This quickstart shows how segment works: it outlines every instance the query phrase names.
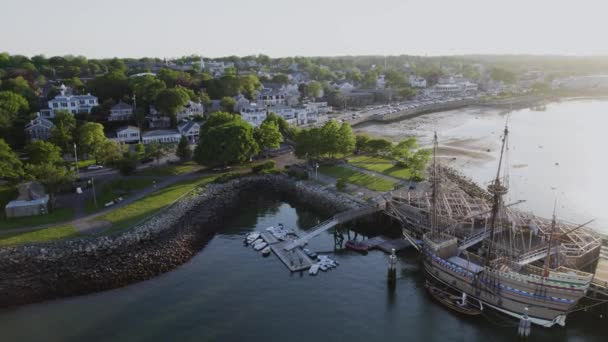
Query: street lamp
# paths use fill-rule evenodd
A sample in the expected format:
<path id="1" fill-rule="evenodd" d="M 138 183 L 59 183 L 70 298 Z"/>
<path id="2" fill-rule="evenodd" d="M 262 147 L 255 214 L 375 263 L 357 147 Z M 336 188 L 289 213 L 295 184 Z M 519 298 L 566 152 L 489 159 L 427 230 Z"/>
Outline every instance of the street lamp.
<path id="1" fill-rule="evenodd" d="M 316 161 L 314 166 L 315 168 L 315 179 L 318 180 L 318 171 L 319 165 Z"/>
<path id="2" fill-rule="evenodd" d="M 75 165 L 76 171 L 76 175 L 78 178 L 79 169 L 78 171 L 78 166 L 77 151 L 77 147 L 76 143 L 73 144 L 74 148 Z"/>

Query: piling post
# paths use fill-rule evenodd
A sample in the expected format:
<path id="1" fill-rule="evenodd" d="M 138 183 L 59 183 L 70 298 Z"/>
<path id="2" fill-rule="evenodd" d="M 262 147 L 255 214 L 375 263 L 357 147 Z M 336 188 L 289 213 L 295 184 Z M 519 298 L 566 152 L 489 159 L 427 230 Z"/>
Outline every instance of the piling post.
<path id="1" fill-rule="evenodd" d="M 524 315 L 520 320 L 518 327 L 518 334 L 522 339 L 526 339 L 529 337 L 531 330 L 531 322 L 528 316 L 528 312 L 529 310 L 527 306 L 525 309 Z"/>
<path id="2" fill-rule="evenodd" d="M 389 258 L 388 275 L 388 282 L 389 286 L 394 287 L 396 283 L 396 268 L 397 258 L 395 252 L 396 252 L 394 248 L 392 249 L 391 250 L 391 254 Z"/>

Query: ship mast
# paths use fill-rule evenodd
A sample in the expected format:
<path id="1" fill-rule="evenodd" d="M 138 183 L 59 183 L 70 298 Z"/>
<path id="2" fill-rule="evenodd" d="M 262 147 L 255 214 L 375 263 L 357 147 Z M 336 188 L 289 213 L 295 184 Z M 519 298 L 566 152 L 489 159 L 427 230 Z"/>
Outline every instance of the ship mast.
<path id="1" fill-rule="evenodd" d="M 492 183 L 488 187 L 488 191 L 493 195 L 490 225 L 490 233 L 487 253 L 485 257 L 485 265 L 489 265 L 494 246 L 495 234 L 498 216 L 503 202 L 503 197 L 508 191 L 507 184 L 501 178 L 501 171 L 504 157 L 507 149 L 508 139 L 508 126 L 505 124 L 504 134 L 502 142 L 500 157 L 496 177 Z"/>
<path id="2" fill-rule="evenodd" d="M 433 159 L 431 181 L 432 179 L 431 216 L 431 235 L 435 235 L 437 233 L 438 225 L 438 212 L 439 190 L 440 179 L 439 170 L 437 159 L 438 141 L 437 133 L 435 130 L 434 134 L 433 145 Z"/>
<path id="3" fill-rule="evenodd" d="M 551 256 L 551 252 L 554 234 L 555 234 L 556 222 L 556 202 L 554 205 L 554 210 L 552 219 L 551 228 L 550 234 L 548 242 L 547 254 L 544 261 L 543 274 L 544 278 L 549 276 L 549 271 Z"/>

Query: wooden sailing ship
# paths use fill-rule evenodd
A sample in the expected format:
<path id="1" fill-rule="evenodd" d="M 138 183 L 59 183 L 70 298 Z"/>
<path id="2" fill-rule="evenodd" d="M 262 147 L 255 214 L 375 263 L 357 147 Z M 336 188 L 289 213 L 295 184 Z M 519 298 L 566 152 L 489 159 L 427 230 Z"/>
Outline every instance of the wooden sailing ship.
<path id="1" fill-rule="evenodd" d="M 493 309 L 516 318 L 522 318 L 527 313 L 532 323 L 547 327 L 558 325 L 564 326 L 568 315 L 585 295 L 593 278 L 592 274 L 582 271 L 592 266 L 599 256 L 601 241 L 598 236 L 586 228 L 587 224 L 577 225 L 557 221 L 555 214 L 552 221 L 512 209 L 512 204 L 505 204 L 503 200 L 508 191 L 508 172 L 502 172 L 505 154 L 508 150 L 508 130 L 505 126 L 498 169 L 496 177 L 488 187 L 489 199 L 475 198 L 458 188 L 447 184 L 442 187 L 442 169 L 437 160 L 437 137 L 435 133 L 431 174 L 432 191 L 428 193 L 414 193 L 398 194 L 394 197 L 388 212 L 403 222 L 407 236 L 423 236 L 423 263 L 427 279 L 447 287 L 480 302 L 484 307 Z"/>

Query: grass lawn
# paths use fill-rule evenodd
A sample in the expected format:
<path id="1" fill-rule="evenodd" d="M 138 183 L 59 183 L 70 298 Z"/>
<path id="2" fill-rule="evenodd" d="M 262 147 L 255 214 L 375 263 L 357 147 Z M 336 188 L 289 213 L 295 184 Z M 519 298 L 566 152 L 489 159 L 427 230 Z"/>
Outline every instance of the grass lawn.
<path id="1" fill-rule="evenodd" d="M 72 208 L 57 208 L 52 212 L 46 215 L 42 215 L 26 217 L 14 218 L 7 219 L 4 215 L 0 216 L 0 229 L 9 229 L 18 228 L 41 225 L 44 224 L 55 223 L 69 220 L 73 218 L 74 212 Z"/>
<path id="2" fill-rule="evenodd" d="M 0 234 L 0 245 L 9 245 L 39 242 L 45 242 L 79 236 L 80 234 L 72 225 L 65 225 L 32 231 L 4 236 Z"/>
<path id="3" fill-rule="evenodd" d="M 202 168 L 194 162 L 187 162 L 182 164 L 176 165 L 166 165 L 155 167 L 150 167 L 142 170 L 136 173 L 136 175 L 143 176 L 152 176 L 161 177 L 177 175 L 191 172 Z"/>
<path id="4" fill-rule="evenodd" d="M 377 172 L 382 173 L 394 177 L 408 180 L 412 177 L 412 173 L 410 169 L 398 167 L 393 164 L 391 160 L 387 158 L 368 156 L 356 156 L 348 159 L 351 164 L 358 167 Z"/>
<path id="5" fill-rule="evenodd" d="M 93 198 L 88 198 L 85 208 L 85 213 L 91 213 L 104 208 L 104 204 L 109 202 L 118 197 L 127 198 L 135 192 L 142 189 L 152 186 L 154 181 L 158 179 L 152 178 L 145 179 L 121 179 L 108 181 L 103 183 L 99 186 L 96 186 L 97 201 L 98 205 L 96 209 Z"/>
<path id="6" fill-rule="evenodd" d="M 78 166 L 79 170 L 85 170 L 88 166 L 95 165 L 95 161 L 94 159 L 91 159 L 87 160 L 79 160 L 78 162 Z M 71 165 L 75 164 L 72 161 Z"/>
<path id="7" fill-rule="evenodd" d="M 159 190 L 142 199 L 108 213 L 99 217 L 98 220 L 105 220 L 112 223 L 112 227 L 103 233 L 108 233 L 127 228 L 141 220 L 156 213 L 158 211 L 168 205 L 195 188 L 199 186 L 205 185 L 213 181 L 217 176 L 207 176 L 178 183 Z"/>
<path id="8" fill-rule="evenodd" d="M 349 183 L 355 184 L 376 191 L 388 191 L 393 190 L 397 182 L 385 179 L 379 177 L 375 177 L 340 166 L 319 166 L 319 172 L 323 173 L 335 178 L 344 178 Z"/>

